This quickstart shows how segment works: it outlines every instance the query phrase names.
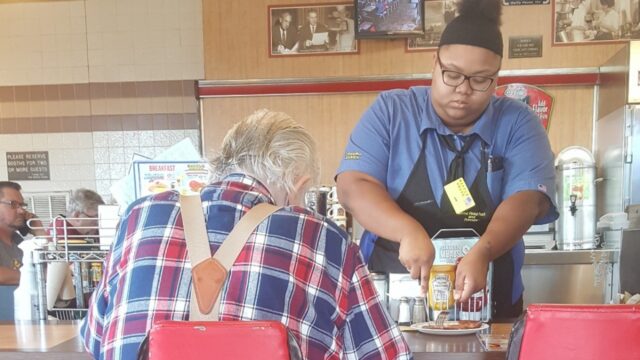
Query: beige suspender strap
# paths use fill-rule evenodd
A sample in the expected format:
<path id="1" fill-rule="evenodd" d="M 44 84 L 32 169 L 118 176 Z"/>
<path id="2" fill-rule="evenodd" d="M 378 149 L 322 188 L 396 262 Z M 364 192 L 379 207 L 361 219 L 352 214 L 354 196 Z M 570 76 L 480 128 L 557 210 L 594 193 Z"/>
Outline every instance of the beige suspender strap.
<path id="1" fill-rule="evenodd" d="M 203 213 L 200 195 L 180 195 L 180 202 L 183 225 L 185 239 L 187 244 L 188 255 L 193 269 L 199 264 L 207 259 L 211 258 L 211 253 Z"/>
<path id="2" fill-rule="evenodd" d="M 246 242 L 257 226 L 261 223 L 271 214 L 281 208 L 270 204 L 263 203 L 255 206 L 241 218 L 218 249 L 213 258 L 202 259 L 202 255 L 191 251 L 203 251 L 201 247 L 206 247 L 206 253 L 210 254 L 209 242 L 206 231 L 200 196 L 180 196 L 181 205 L 193 208 L 186 212 L 182 209 L 187 248 L 192 265 L 193 282 L 190 306 L 190 320 L 196 320 L 217 321 L 221 299 L 219 295 L 226 280 L 226 272 L 230 269 Z M 195 221 L 185 220 L 185 214 L 196 217 L 193 207 L 199 209 L 199 217 L 202 221 Z M 194 226 L 201 226 L 200 230 L 187 230 L 187 226 Z M 204 234 L 204 237 L 191 238 L 189 234 Z M 193 242 L 201 243 L 195 247 Z M 195 263 L 193 258 L 201 260 Z"/>

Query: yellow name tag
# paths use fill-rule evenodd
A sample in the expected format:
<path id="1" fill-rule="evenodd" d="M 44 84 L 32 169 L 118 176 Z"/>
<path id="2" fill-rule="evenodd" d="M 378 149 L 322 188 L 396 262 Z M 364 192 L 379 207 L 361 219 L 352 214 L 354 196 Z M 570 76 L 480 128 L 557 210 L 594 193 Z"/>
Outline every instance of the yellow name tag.
<path id="1" fill-rule="evenodd" d="M 451 203 L 456 214 L 459 214 L 468 209 L 469 209 L 476 205 L 463 178 L 458 178 L 458 179 L 448 184 L 444 187 L 446 193 Z"/>

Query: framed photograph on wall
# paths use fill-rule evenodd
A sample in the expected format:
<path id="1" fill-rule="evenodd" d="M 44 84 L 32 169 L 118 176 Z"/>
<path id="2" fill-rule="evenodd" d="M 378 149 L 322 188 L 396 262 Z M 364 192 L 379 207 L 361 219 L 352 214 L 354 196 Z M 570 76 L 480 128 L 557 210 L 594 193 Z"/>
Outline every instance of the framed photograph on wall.
<path id="1" fill-rule="evenodd" d="M 356 15 L 356 39 L 394 38 L 420 36 L 424 35 L 424 0 L 354 0 Z"/>
<path id="2" fill-rule="evenodd" d="M 456 15 L 456 0 L 427 0 L 424 4 L 425 34 L 422 36 L 414 37 L 407 39 L 407 51 L 419 51 L 432 50 L 438 47 L 441 35 L 445 27 Z"/>
<path id="3" fill-rule="evenodd" d="M 358 53 L 358 42 L 355 38 L 354 2 L 318 5 L 305 5 L 269 6 L 268 10 L 269 26 L 269 42 L 270 46 L 269 53 L 271 57 L 304 55 Z"/>
<path id="4" fill-rule="evenodd" d="M 553 23 L 554 45 L 561 45 L 581 43 L 618 42 L 633 39 L 640 39 L 640 0 L 553 0 Z"/>

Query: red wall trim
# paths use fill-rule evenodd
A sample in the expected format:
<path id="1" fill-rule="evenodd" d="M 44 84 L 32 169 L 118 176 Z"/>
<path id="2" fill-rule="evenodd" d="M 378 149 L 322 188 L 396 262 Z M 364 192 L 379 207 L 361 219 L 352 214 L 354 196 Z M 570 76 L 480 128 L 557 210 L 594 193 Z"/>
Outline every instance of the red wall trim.
<path id="1" fill-rule="evenodd" d="M 209 84 L 197 83 L 198 98 L 234 96 L 288 95 L 302 94 L 376 92 L 393 89 L 404 88 L 420 85 L 431 85 L 431 79 L 419 79 L 380 80 L 358 81 L 313 82 L 289 83 L 284 82 L 276 83 L 219 84 Z M 498 80 L 499 85 L 514 83 L 525 83 L 530 85 L 543 86 L 578 85 L 598 85 L 599 73 L 579 73 L 577 74 L 554 74 L 501 76 Z"/>

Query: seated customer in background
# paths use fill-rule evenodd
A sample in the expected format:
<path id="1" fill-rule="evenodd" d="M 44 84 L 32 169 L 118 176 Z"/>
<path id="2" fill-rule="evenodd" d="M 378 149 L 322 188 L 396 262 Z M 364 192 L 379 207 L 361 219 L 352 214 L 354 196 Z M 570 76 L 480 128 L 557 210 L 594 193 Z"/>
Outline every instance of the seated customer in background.
<path id="1" fill-rule="evenodd" d="M 98 223 L 97 221 L 99 205 L 104 205 L 104 202 L 100 195 L 92 190 L 82 188 L 73 191 L 70 196 L 67 206 L 66 215 L 58 215 L 48 229 L 49 236 L 54 237 L 58 240 L 73 239 L 82 239 L 86 236 L 94 236 L 98 234 Z"/>
<path id="2" fill-rule="evenodd" d="M 27 206 L 21 193 L 22 188 L 20 184 L 10 181 L 0 181 L 0 285 L 18 285 L 20 281 L 20 268 L 22 264 L 23 251 L 18 247 L 18 240 L 22 238 L 16 232 L 24 232 L 23 236 L 30 232 L 36 235 L 42 235 L 45 233 L 40 230 L 31 230 L 26 226 L 26 222 L 36 216 L 27 211 Z M 41 230 L 42 226 L 40 220 L 36 219 L 29 224 Z"/>
<path id="3" fill-rule="evenodd" d="M 96 235 L 98 235 L 98 207 L 105 203 L 99 194 L 89 189 L 81 188 L 72 192 L 68 201 L 66 215 L 60 215 L 55 218 L 47 230 L 49 237 L 57 242 L 71 240 L 83 240 L 88 237 L 91 243 L 98 242 Z M 54 308 L 73 308 L 77 306 L 75 300 L 76 296 L 72 280 L 72 273 L 69 264 L 64 262 L 50 262 L 47 266 L 47 278 L 46 282 L 47 298 L 47 308 L 50 310 Z M 69 249 L 74 249 L 75 245 L 70 241 Z M 57 317 L 65 314 L 49 313 Z M 75 247 L 79 250 L 86 250 L 86 247 Z M 88 263 L 81 266 L 89 266 Z"/>
<path id="4" fill-rule="evenodd" d="M 261 110 L 235 125 L 225 137 L 220 154 L 212 162 L 216 180 L 202 189 L 201 195 L 211 249 L 213 254 L 240 218 L 255 205 L 265 202 L 283 207 L 260 224 L 248 240 L 230 271 L 227 284 L 221 293 L 220 320 L 277 320 L 288 327 L 307 359 L 409 359 L 411 355 L 402 335 L 383 307 L 356 246 L 342 229 L 327 218 L 302 207 L 305 192 L 319 177 L 318 160 L 315 144 L 309 133 L 286 114 Z M 184 238 L 178 192 L 171 191 L 139 199 L 130 205 L 122 218 L 103 277 L 93 297 L 81 330 L 87 350 L 97 359 L 135 359 L 139 345 L 154 322 L 165 320 L 188 320 L 191 294 L 191 270 Z"/>

